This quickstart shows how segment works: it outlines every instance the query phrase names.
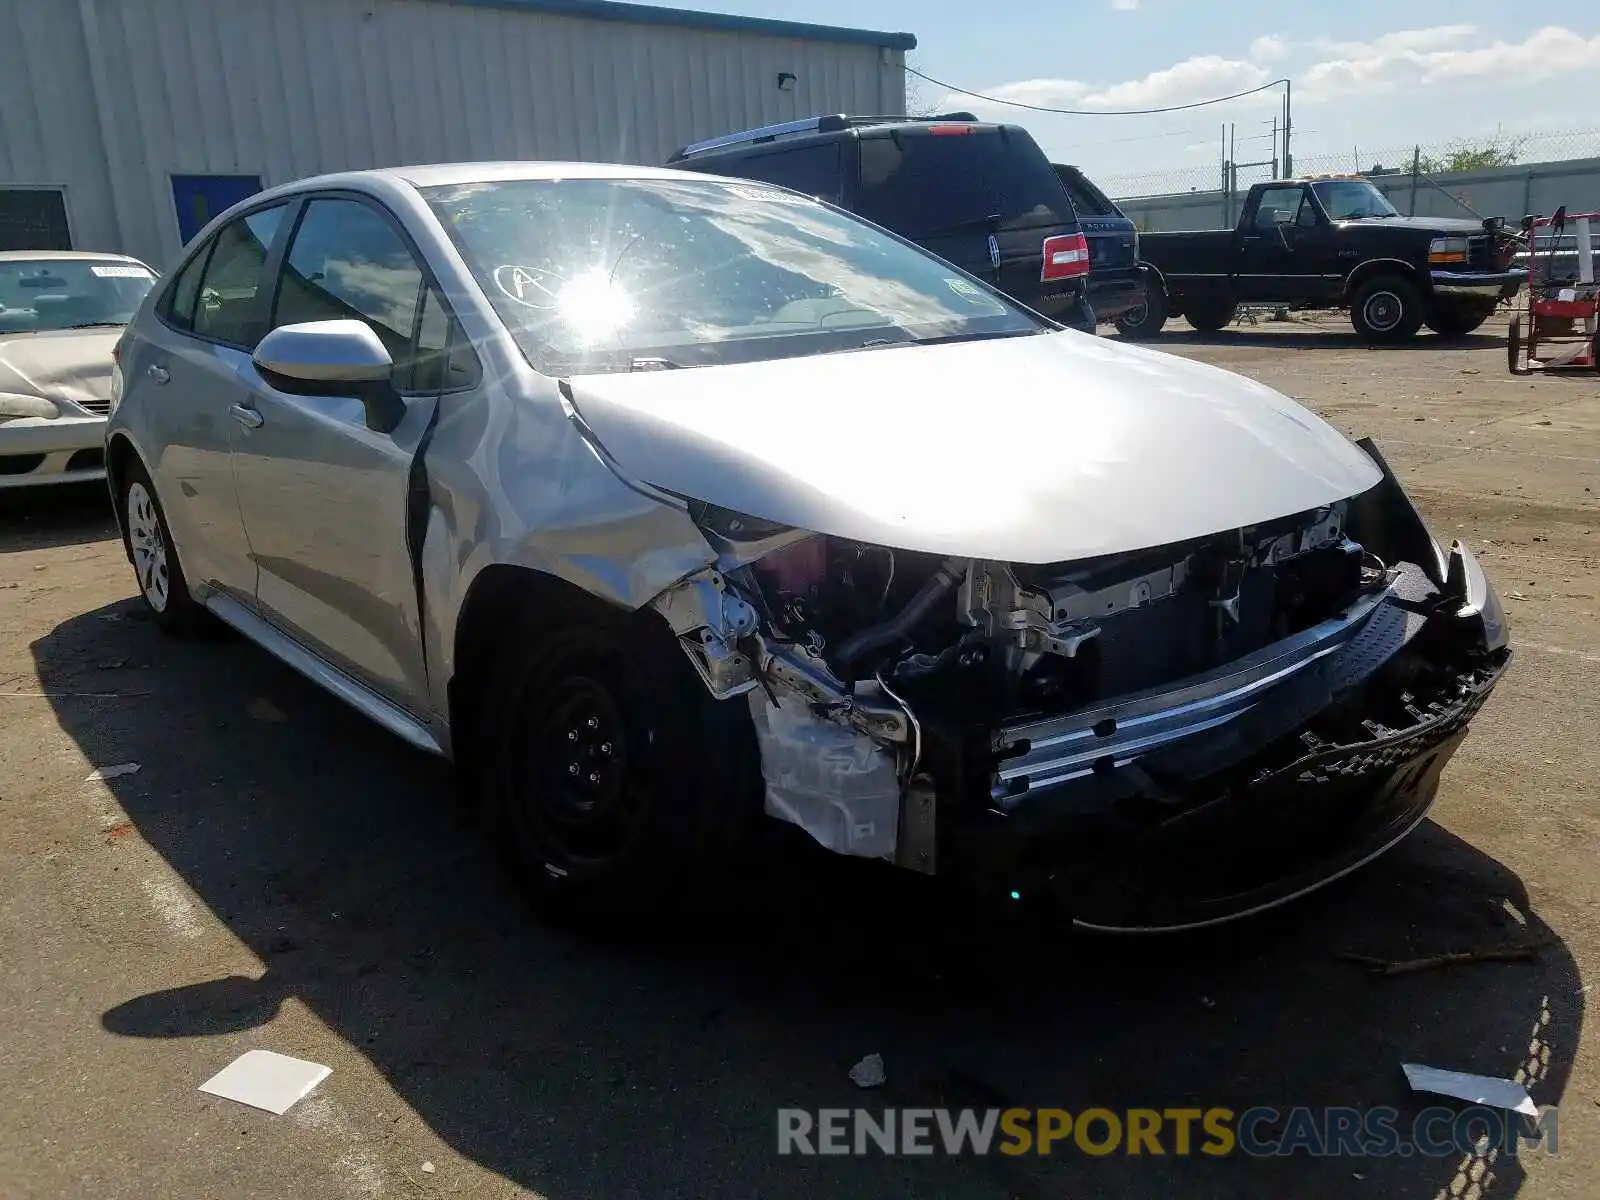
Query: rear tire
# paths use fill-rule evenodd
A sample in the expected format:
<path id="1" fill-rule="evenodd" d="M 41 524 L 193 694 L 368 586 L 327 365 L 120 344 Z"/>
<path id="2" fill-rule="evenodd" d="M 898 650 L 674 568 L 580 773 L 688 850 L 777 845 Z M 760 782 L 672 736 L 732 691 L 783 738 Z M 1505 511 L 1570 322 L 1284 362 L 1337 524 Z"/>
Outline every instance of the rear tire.
<path id="1" fill-rule="evenodd" d="M 1232 322 L 1237 312 L 1237 303 L 1214 301 L 1197 301 L 1185 305 L 1183 316 L 1189 325 L 1198 332 L 1213 333 L 1220 331 Z"/>
<path id="2" fill-rule="evenodd" d="M 489 671 L 474 734 L 474 783 L 487 828 L 513 880 L 543 914 L 570 922 L 611 924 L 667 910 L 686 895 L 697 868 L 738 841 L 759 806 L 760 776 L 753 729 L 744 699 L 714 702 L 654 613 L 615 617 L 597 613 L 560 615 L 502 648 Z"/>
<path id="3" fill-rule="evenodd" d="M 125 549 L 134 568 L 141 598 L 158 627 L 165 633 L 181 636 L 193 633 L 203 621 L 206 611 L 191 597 L 164 514 L 151 479 L 141 462 L 134 458 L 120 474 L 118 498 Z"/>
<path id="4" fill-rule="evenodd" d="M 1424 306 L 1421 294 L 1410 281 L 1397 275 L 1371 277 L 1357 288 L 1351 303 L 1351 319 L 1356 332 L 1368 343 L 1393 344 L 1410 340 L 1421 327 L 1424 319 Z"/>
<path id="5" fill-rule="evenodd" d="M 1508 331 L 1507 346 L 1508 369 L 1512 375 L 1526 375 L 1531 373 L 1531 369 L 1523 360 L 1522 333 L 1523 323 L 1522 314 L 1516 313 L 1511 319 Z"/>
<path id="6" fill-rule="evenodd" d="M 1164 327 L 1169 311 L 1169 303 L 1165 290 L 1158 284 L 1152 282 L 1146 286 L 1145 303 L 1120 315 L 1115 322 L 1116 327 L 1124 338 L 1137 341 L 1149 340 L 1158 336 Z"/>
<path id="7" fill-rule="evenodd" d="M 1480 328 L 1495 311 L 1496 301 L 1452 301 L 1436 300 L 1426 319 L 1427 326 L 1443 338 L 1457 338 L 1465 336 Z"/>

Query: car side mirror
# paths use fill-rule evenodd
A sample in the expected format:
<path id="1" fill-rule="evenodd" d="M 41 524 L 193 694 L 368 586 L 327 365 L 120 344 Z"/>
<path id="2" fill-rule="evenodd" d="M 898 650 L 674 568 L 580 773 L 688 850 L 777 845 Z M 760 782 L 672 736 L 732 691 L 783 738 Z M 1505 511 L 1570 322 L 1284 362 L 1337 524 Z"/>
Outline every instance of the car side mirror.
<path id="1" fill-rule="evenodd" d="M 406 413 L 404 403 L 393 383 L 395 364 L 386 347 L 367 323 L 351 318 L 284 325 L 266 334 L 253 353 L 253 362 L 265 380 L 279 390 L 300 395 L 355 396 L 364 403 L 368 427 L 378 432 L 391 433 Z"/>

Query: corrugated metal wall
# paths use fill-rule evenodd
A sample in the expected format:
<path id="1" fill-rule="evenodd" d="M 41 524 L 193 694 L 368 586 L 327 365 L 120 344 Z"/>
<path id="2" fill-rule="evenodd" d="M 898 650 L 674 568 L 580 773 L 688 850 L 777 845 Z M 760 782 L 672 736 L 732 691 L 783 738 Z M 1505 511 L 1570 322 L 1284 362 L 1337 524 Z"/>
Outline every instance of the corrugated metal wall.
<path id="1" fill-rule="evenodd" d="M 903 112 L 903 54 L 871 46 L 586 19 L 501 8 L 392 0 L 0 0 L 0 29 L 16 21 L 22 37 L 0 41 L 0 183 L 66 184 L 76 245 L 120 249 L 165 265 L 180 249 L 170 181 L 172 174 L 251 174 L 270 185 L 325 171 L 433 161 L 556 158 L 659 163 L 685 142 L 735 129 L 823 112 Z M 780 71 L 797 76 L 792 92 L 778 89 Z"/>

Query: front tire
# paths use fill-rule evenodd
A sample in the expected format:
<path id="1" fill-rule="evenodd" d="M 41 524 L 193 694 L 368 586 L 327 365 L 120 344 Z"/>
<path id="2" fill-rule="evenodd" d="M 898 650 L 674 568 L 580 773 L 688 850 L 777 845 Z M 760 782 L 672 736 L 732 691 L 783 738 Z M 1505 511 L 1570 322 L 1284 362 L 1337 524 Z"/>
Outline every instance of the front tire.
<path id="1" fill-rule="evenodd" d="M 121 475 L 119 501 L 126 550 L 134 568 L 141 598 L 156 624 L 166 633 L 180 635 L 192 633 L 203 619 L 204 610 L 190 595 L 165 516 L 150 478 L 142 464 L 135 459 Z"/>
<path id="2" fill-rule="evenodd" d="M 1375 277 L 1366 281 L 1357 289 L 1351 304 L 1351 320 L 1356 331 L 1367 343 L 1392 344 L 1410 340 L 1421 327 L 1424 319 L 1424 306 L 1421 294 L 1409 280 L 1396 275 Z"/>
<path id="3" fill-rule="evenodd" d="M 1165 291 L 1159 284 L 1151 283 L 1146 286 L 1145 303 L 1120 315 L 1115 323 L 1118 330 L 1124 338 L 1137 341 L 1151 340 L 1161 333 L 1169 313 L 1169 302 Z"/>
<path id="4" fill-rule="evenodd" d="M 1238 307 L 1236 303 L 1226 302 L 1208 302 L 1196 301 L 1185 305 L 1183 316 L 1189 325 L 1197 331 L 1203 333 L 1215 333 L 1221 331 L 1234 319 Z"/>
<path id="5" fill-rule="evenodd" d="M 541 912 L 563 920 L 610 923 L 669 908 L 716 851 L 737 841 L 751 812 L 759 812 L 759 770 L 752 726 L 744 699 L 713 701 L 666 630 L 651 627 L 652 613 L 618 617 L 597 613 L 563 616 L 506 646 L 490 671 L 475 734 L 475 780 L 487 826 L 513 880 Z"/>
<path id="6" fill-rule="evenodd" d="M 1482 301 L 1436 300 L 1426 320 L 1427 326 L 1443 338 L 1457 338 L 1465 336 L 1480 328 L 1495 311 L 1496 301 Z"/>

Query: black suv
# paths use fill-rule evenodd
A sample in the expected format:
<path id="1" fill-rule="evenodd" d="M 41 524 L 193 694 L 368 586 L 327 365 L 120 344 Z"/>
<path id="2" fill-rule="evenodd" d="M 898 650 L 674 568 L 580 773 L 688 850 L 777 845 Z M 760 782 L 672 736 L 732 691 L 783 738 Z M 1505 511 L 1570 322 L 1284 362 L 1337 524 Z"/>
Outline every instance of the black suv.
<path id="1" fill-rule="evenodd" d="M 1090 250 L 1089 299 L 1099 322 L 1117 323 L 1127 314 L 1143 308 L 1146 302 L 1144 269 L 1139 262 L 1140 241 L 1136 225 L 1076 166 L 1053 163 L 1053 168 L 1074 206 Z"/>
<path id="2" fill-rule="evenodd" d="M 673 155 L 667 165 L 679 169 L 766 181 L 834 203 L 924 247 L 1054 321 L 1093 332 L 1096 317 L 1088 299 L 1089 250 L 1071 202 L 1043 152 L 1023 128 L 980 122 L 969 112 L 929 118 L 825 116 L 749 130 L 690 145 Z"/>

